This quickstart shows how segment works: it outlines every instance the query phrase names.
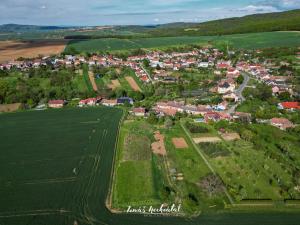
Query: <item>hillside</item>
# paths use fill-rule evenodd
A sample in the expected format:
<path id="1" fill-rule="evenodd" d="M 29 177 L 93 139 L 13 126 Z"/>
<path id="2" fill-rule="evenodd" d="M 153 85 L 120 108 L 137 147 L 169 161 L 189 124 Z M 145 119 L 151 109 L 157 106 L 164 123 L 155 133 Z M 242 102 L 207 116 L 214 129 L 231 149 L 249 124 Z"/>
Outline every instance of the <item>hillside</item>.
<path id="1" fill-rule="evenodd" d="M 0 25 L 0 33 L 4 33 L 0 38 L 3 40 L 16 39 L 26 39 L 37 38 L 41 39 L 45 38 L 49 39 L 50 38 L 60 39 L 64 38 L 69 39 L 89 39 L 112 38 L 118 38 L 133 39 L 139 37 L 151 37 L 184 36 L 209 36 L 233 34 L 253 33 L 277 31 L 300 31 L 300 9 L 296 10 L 275 13 L 259 14 L 218 20 L 200 23 L 174 23 L 158 25 L 144 26 L 133 25 L 129 26 L 112 26 L 99 28 L 98 26 L 92 27 L 71 27 L 49 26 L 20 25 L 12 24 Z"/>
<path id="2" fill-rule="evenodd" d="M 300 8 L 299 10 L 295 10 L 277 13 L 258 14 L 241 17 L 231 18 L 219 20 L 212 21 L 196 24 L 187 24 L 183 23 L 169 24 L 159 26 L 155 29 L 148 31 L 152 35 L 164 36 L 193 35 L 223 35 L 227 34 L 248 33 L 264 32 L 277 31 L 289 31 L 300 30 Z"/>

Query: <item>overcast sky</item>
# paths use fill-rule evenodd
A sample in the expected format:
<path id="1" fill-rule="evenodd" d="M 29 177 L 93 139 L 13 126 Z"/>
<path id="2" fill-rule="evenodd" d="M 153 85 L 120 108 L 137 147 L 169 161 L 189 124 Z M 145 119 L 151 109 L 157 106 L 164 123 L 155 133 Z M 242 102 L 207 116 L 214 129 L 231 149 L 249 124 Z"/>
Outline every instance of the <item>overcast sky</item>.
<path id="1" fill-rule="evenodd" d="M 21 24 L 48 25 L 122 25 L 135 24 L 142 25 L 166 23 L 177 22 L 200 22 L 215 19 L 258 13 L 275 12 L 300 8 L 300 0 L 0 0 L 0 24 L 14 23 Z"/>

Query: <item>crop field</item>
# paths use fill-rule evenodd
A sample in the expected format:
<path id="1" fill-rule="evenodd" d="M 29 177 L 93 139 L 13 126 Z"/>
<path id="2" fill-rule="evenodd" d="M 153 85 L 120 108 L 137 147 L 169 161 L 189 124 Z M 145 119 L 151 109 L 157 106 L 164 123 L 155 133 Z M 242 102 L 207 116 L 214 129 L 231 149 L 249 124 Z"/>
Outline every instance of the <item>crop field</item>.
<path id="1" fill-rule="evenodd" d="M 90 220 L 95 220 L 94 216 L 104 204 L 101 199 L 105 198 L 110 176 L 111 161 L 114 151 L 119 121 L 123 112 L 120 109 L 100 108 L 51 110 L 17 113 L 0 115 L 0 147 L 1 151 L 0 166 L 0 224 L 10 225 L 27 224 L 75 224 L 75 220 L 79 224 L 88 224 Z"/>
<path id="2" fill-rule="evenodd" d="M 0 41 L 0 53 L 1 51 L 0 59 L 0 63 L 3 63 L 7 61 L 18 59 L 19 57 L 28 58 L 38 57 L 40 55 L 48 56 L 52 54 L 59 54 L 64 51 L 64 49 L 67 43 L 67 41 L 63 40 L 37 40 L 33 41 L 26 41 L 22 42 L 16 41 Z"/>
<path id="3" fill-rule="evenodd" d="M 200 36 L 190 37 L 186 36 L 172 37 L 144 38 L 128 39 L 101 39 L 76 41 L 72 41 L 67 45 L 67 49 L 73 47 L 77 50 L 81 52 L 113 51 L 130 50 L 140 48 L 161 48 L 171 46 L 185 45 L 192 44 L 202 44 L 207 45 L 208 43 L 217 45 L 222 44 L 227 44 L 235 48 L 241 48 L 250 49 L 274 47 L 295 46 L 300 46 L 300 33 L 296 32 L 267 32 L 265 33 L 256 33 L 242 34 L 218 36 Z"/>

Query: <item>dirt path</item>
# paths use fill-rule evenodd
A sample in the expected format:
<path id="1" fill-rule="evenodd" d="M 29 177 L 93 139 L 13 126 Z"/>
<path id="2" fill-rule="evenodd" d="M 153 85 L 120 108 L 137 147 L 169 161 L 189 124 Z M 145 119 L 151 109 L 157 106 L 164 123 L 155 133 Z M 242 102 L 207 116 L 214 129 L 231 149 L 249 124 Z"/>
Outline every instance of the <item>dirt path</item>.
<path id="1" fill-rule="evenodd" d="M 131 87 L 134 91 L 138 91 L 141 92 L 141 89 L 140 88 L 136 82 L 132 77 L 128 76 L 125 77 L 125 78 L 130 85 Z"/>
<path id="2" fill-rule="evenodd" d="M 98 90 L 97 83 L 96 85 L 94 74 L 93 72 L 89 71 L 88 76 L 89 74 L 89 78 L 93 88 L 93 90 L 97 92 Z"/>
<path id="3" fill-rule="evenodd" d="M 196 144 L 191 136 L 183 124 L 182 120 L 181 122 L 180 120 L 180 124 L 185 133 L 189 139 L 196 150 L 207 166 L 214 175 L 217 175 L 217 173 L 208 160 L 202 152 L 197 144 Z M 225 188 L 225 194 L 227 197 L 231 205 L 232 203 L 233 205 L 234 201 L 228 192 L 227 188 L 226 190 Z"/>

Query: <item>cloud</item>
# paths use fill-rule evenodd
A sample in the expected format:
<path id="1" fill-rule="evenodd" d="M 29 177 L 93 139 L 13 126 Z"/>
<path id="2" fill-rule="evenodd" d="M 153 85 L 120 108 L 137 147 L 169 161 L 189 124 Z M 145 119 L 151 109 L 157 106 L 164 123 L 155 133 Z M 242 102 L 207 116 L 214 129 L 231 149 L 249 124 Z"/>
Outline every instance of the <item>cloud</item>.
<path id="1" fill-rule="evenodd" d="M 276 8 L 278 10 L 284 10 L 299 9 L 300 7 L 300 0 L 263 0 L 258 2 L 258 4 L 261 4 L 263 6 L 267 6 Z"/>
<path id="2" fill-rule="evenodd" d="M 229 17 L 241 16 L 255 13 L 274 12 L 291 9 L 300 8 L 300 0 L 126 0 L 90 0 L 88 1 L 76 0 L 0 0 L 0 24 L 7 23 L 32 24 L 43 25 L 107 25 L 142 24 L 165 23 L 182 21 L 187 22 L 193 21 L 198 22 Z"/>
<path id="3" fill-rule="evenodd" d="M 256 6 L 254 5 L 248 5 L 248 6 L 241 8 L 237 9 L 237 11 L 243 12 L 248 14 L 261 13 L 276 12 L 280 11 L 275 7 L 274 6 L 260 5 Z"/>

